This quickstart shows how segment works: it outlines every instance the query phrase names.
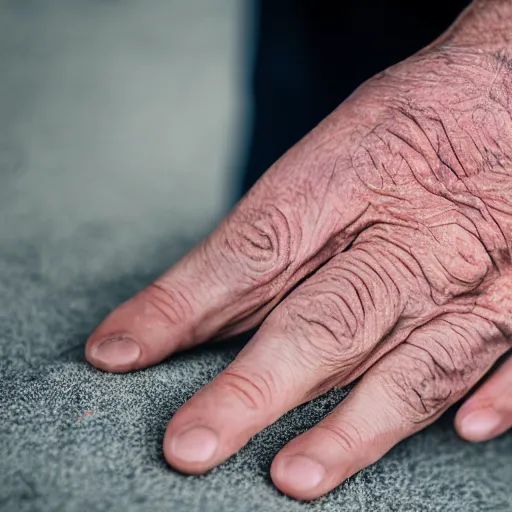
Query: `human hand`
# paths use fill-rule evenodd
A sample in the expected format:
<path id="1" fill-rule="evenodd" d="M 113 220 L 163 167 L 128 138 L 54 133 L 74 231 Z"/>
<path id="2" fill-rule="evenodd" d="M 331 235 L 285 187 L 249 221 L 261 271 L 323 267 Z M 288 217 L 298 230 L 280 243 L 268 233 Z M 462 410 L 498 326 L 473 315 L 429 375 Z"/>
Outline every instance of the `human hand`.
<path id="1" fill-rule="evenodd" d="M 481 28 L 488 21 L 483 6 L 503 10 L 504 1 L 477 2 L 449 33 L 424 51 L 368 81 L 268 171 L 214 233 L 154 283 L 115 310 L 92 334 L 85 349 L 88 361 L 106 371 L 124 372 L 154 365 L 170 355 L 215 338 L 224 338 L 262 324 L 253 338 L 229 367 L 188 401 L 169 422 L 164 441 L 164 454 L 170 464 L 185 473 L 202 473 L 230 457 L 254 435 L 294 407 L 363 376 L 346 400 L 319 424 L 286 445 L 272 462 L 271 476 L 278 489 L 294 497 L 307 500 L 322 495 L 365 466 L 376 461 L 401 440 L 427 426 L 465 395 L 511 347 L 512 311 L 512 55 L 499 29 L 489 34 Z M 512 365 L 510 361 L 460 411 L 455 424 L 465 438 L 478 440 L 503 432 L 512 425 Z M 474 411 L 501 405 L 500 424 L 485 435 L 477 432 Z"/>

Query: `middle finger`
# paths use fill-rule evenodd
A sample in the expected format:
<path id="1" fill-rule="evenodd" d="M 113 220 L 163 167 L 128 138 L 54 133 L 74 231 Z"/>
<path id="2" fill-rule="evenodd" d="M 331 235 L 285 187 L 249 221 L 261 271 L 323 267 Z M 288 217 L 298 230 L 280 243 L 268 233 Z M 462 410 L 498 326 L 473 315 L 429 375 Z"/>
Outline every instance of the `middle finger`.
<path id="1" fill-rule="evenodd" d="M 290 409 L 327 391 L 335 383 L 347 383 L 362 373 L 363 369 L 377 343 L 392 330 L 400 317 L 408 310 L 413 287 L 419 289 L 404 265 L 402 269 L 389 255 L 390 251 L 367 242 L 333 258 L 305 283 L 299 287 L 270 315 L 256 335 L 228 368 L 201 390 L 178 411 L 168 426 L 164 442 L 164 452 L 169 463 L 180 470 L 189 473 L 201 473 L 220 463 L 237 451 L 256 433 L 275 421 Z M 394 329 L 394 345 L 407 336 L 408 326 Z"/>

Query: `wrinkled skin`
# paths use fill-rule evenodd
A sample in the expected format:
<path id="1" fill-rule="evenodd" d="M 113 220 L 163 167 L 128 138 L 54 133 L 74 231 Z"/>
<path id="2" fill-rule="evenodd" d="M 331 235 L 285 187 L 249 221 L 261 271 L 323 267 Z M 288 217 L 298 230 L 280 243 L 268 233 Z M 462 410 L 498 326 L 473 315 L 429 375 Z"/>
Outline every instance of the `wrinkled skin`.
<path id="1" fill-rule="evenodd" d="M 315 129 L 271 167 L 216 231 L 158 280 L 112 313 L 93 333 L 86 347 L 87 358 L 93 365 L 107 371 L 124 372 L 156 364 L 172 354 L 215 338 L 224 338 L 260 325 L 258 332 L 230 366 L 186 403 L 170 421 L 164 440 L 164 454 L 170 465 L 186 473 L 203 473 L 239 450 L 252 436 L 292 408 L 362 376 L 348 398 L 315 427 L 287 444 L 271 464 L 272 481 L 285 493 L 303 500 L 320 496 L 357 471 L 379 459 L 399 441 L 430 424 L 471 389 L 511 347 L 512 320 L 512 54 L 497 47 L 458 43 L 453 33 L 413 57 L 369 80 Z M 462 436 L 475 442 L 503 433 L 512 423 L 512 361 L 507 361 L 459 411 L 455 425 Z"/>

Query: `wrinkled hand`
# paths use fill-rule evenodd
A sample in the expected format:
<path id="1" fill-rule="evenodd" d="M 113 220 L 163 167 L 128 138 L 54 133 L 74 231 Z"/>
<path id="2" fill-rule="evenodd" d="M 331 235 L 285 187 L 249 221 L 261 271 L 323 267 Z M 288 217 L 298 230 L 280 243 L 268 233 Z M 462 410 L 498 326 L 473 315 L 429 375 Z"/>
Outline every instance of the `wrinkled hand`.
<path id="1" fill-rule="evenodd" d="M 435 421 L 447 408 L 465 395 L 511 347 L 512 313 L 512 60 L 505 52 L 482 51 L 469 44 L 446 44 L 441 42 L 370 80 L 271 168 L 213 234 L 154 283 L 115 310 L 93 333 L 86 347 L 88 361 L 106 371 L 123 372 L 154 365 L 170 355 L 215 338 L 224 338 L 262 324 L 254 337 L 230 366 L 182 407 L 171 420 L 164 439 L 165 457 L 172 466 L 186 473 L 203 473 L 235 453 L 255 434 L 294 407 L 363 376 L 346 400 L 319 424 L 284 447 L 274 460 L 270 471 L 277 488 L 290 495 L 304 500 L 322 495 L 365 466 L 376 461 L 401 440 Z M 460 434 L 470 440 L 483 440 L 502 433 L 512 425 L 512 364 L 510 359 L 460 410 L 455 423 Z"/>

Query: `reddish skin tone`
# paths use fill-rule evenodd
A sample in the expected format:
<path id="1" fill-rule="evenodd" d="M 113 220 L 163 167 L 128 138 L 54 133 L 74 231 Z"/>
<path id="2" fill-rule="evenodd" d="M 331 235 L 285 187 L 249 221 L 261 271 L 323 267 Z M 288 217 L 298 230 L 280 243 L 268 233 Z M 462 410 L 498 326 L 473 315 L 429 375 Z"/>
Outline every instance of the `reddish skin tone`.
<path id="1" fill-rule="evenodd" d="M 435 421 L 451 405 L 465 395 L 511 347 L 512 311 L 512 48 L 508 37 L 512 37 L 512 2 L 490 0 L 474 3 L 447 33 L 422 52 L 369 80 L 312 132 L 274 164 L 216 231 L 158 280 L 110 314 L 89 338 L 85 352 L 90 363 L 104 371 L 125 372 L 154 365 L 176 352 L 261 325 L 255 336 L 228 368 L 190 399 L 169 422 L 164 441 L 164 455 L 171 466 L 185 473 L 200 474 L 225 461 L 257 433 L 292 408 L 363 376 L 348 398 L 315 427 L 288 443 L 276 456 L 271 467 L 272 480 L 281 491 L 298 499 L 313 499 L 325 493 L 362 468 L 378 460 L 397 443 Z M 508 360 L 459 410 L 455 426 L 463 437 L 476 442 L 501 434 L 512 425 L 512 360 Z"/>

